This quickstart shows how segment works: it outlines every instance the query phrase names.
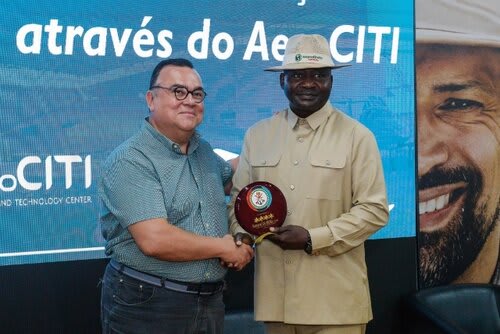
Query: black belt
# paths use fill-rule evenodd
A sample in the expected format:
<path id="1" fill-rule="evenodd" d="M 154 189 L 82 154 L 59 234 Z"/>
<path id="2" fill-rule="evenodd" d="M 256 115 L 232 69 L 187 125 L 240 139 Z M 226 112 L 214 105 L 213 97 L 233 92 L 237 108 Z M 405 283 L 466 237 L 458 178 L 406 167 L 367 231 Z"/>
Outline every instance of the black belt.
<path id="1" fill-rule="evenodd" d="M 140 281 L 156 286 L 179 292 L 202 295 L 212 295 L 223 290 L 224 286 L 224 282 L 222 281 L 206 283 L 188 283 L 169 280 L 133 269 L 118 262 L 112 259 L 109 263 L 115 269 L 119 272 L 125 275 Z"/>

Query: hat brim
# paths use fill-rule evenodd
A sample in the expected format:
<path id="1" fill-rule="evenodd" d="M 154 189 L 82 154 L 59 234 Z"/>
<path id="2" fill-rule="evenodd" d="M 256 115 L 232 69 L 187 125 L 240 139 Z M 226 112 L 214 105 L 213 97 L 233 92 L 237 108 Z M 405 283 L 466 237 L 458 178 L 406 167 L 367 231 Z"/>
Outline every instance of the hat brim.
<path id="1" fill-rule="evenodd" d="M 329 68 L 333 70 L 345 67 L 352 66 L 351 64 L 339 65 L 330 66 L 326 66 L 323 64 L 312 64 L 299 63 L 295 64 L 288 64 L 284 66 L 277 66 L 264 69 L 264 71 L 276 72 L 280 72 L 286 70 L 295 70 L 310 69 L 325 68 Z"/>
<path id="2" fill-rule="evenodd" d="M 416 42 L 419 43 L 440 44 L 459 45 L 481 46 L 500 47 L 500 38 L 496 36 L 459 32 L 437 30 L 433 29 L 417 28 L 415 34 Z"/>

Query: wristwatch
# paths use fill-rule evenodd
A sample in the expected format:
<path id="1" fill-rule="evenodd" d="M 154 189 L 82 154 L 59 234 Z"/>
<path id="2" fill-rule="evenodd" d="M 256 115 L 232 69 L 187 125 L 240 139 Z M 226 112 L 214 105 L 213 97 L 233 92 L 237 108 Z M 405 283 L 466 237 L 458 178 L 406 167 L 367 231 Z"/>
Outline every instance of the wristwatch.
<path id="1" fill-rule="evenodd" d="M 312 253 L 312 242 L 311 237 L 309 231 L 307 231 L 307 240 L 304 247 L 304 251 L 308 254 L 311 255 Z"/>

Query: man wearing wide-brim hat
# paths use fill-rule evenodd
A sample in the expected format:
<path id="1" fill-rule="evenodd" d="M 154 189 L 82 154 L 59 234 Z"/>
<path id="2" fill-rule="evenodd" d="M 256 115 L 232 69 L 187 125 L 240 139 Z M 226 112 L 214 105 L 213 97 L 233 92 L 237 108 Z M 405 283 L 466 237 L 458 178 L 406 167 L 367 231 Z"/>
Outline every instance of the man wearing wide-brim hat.
<path id="1" fill-rule="evenodd" d="M 419 283 L 422 288 L 455 283 L 489 283 L 500 284 L 499 265 L 500 225 L 500 51 L 500 3 L 496 0 L 416 0 L 416 83 L 418 146 L 419 233 Z"/>
<path id="2" fill-rule="evenodd" d="M 233 209 L 236 196 L 246 185 L 256 181 L 267 181 L 280 188 L 286 199 L 288 212 L 283 226 L 271 230 L 274 234 L 269 235 L 256 248 L 255 287 L 255 319 L 265 322 L 267 333 L 311 333 L 360 334 L 365 332 L 366 325 L 372 318 L 372 314 L 365 258 L 364 241 L 388 222 L 388 212 L 385 183 L 379 151 L 373 134 L 364 126 L 334 107 L 329 101 L 333 81 L 332 70 L 343 66 L 336 66 L 332 60 L 329 44 L 322 35 L 294 35 L 288 40 L 282 65 L 267 70 L 280 72 L 279 83 L 289 101 L 289 106 L 271 117 L 255 124 L 246 133 L 238 168 L 233 178 L 232 200 L 230 207 L 231 227 L 233 234 L 244 233 L 236 221 Z"/>

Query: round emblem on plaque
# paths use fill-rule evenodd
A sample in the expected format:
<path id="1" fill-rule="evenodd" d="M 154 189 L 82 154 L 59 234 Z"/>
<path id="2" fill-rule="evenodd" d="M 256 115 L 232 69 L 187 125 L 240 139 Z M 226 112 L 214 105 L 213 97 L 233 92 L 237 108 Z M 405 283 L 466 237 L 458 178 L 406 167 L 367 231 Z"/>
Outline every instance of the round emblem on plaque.
<path id="1" fill-rule="evenodd" d="M 268 233 L 270 227 L 279 227 L 284 223 L 287 213 L 287 205 L 285 197 L 279 188 L 269 182 L 257 181 L 245 186 L 236 197 L 234 209 L 236 218 L 241 227 L 251 234 L 258 236 Z"/>
<path id="2" fill-rule="evenodd" d="M 257 185 L 250 189 L 248 193 L 247 201 L 249 205 L 249 207 L 253 209 L 258 212 L 266 210 L 272 203 L 272 195 L 269 189 L 262 185 Z"/>

